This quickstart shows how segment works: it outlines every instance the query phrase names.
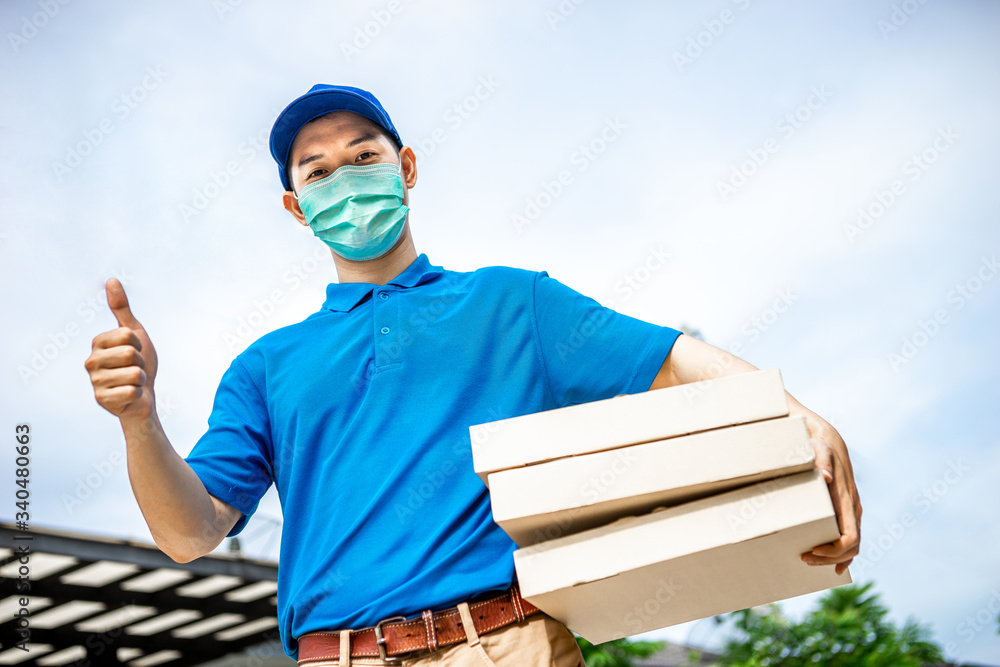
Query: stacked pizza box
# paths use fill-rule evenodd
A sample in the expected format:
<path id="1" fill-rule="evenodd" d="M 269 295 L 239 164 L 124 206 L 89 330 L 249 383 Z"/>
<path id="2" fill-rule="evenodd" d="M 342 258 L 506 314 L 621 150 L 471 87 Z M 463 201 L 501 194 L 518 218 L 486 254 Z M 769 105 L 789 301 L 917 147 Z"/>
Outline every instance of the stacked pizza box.
<path id="1" fill-rule="evenodd" d="M 814 465 L 814 455 L 804 417 L 790 415 L 779 370 L 771 369 L 633 394 L 470 426 L 475 471 L 490 488 L 493 518 L 520 547 L 513 555 L 522 596 L 594 644 L 850 583 L 849 571 L 837 576 L 832 566 L 809 566 L 799 555 L 840 536 L 826 481 Z"/>

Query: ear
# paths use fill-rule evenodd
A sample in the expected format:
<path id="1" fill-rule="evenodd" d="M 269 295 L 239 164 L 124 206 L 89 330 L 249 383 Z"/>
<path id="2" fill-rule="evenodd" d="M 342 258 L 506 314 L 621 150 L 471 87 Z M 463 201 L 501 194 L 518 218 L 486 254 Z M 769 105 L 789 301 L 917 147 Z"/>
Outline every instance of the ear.
<path id="1" fill-rule="evenodd" d="M 291 190 L 284 192 L 282 199 L 283 207 L 290 212 L 299 222 L 302 226 L 308 226 L 305 215 L 304 214 L 299 206 L 298 200 Z"/>
<path id="2" fill-rule="evenodd" d="M 403 146 L 399 152 L 400 162 L 404 180 L 408 190 L 415 186 L 417 179 L 417 170 L 415 154 L 409 146 Z"/>

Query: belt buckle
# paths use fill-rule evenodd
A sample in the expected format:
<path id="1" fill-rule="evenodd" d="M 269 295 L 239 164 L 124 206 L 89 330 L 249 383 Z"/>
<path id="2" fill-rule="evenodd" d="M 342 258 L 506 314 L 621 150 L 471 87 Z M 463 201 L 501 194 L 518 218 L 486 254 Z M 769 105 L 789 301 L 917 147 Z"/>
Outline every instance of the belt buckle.
<path id="1" fill-rule="evenodd" d="M 380 620 L 374 627 L 374 632 L 376 639 L 376 644 L 380 659 L 385 662 L 394 663 L 402 663 L 403 659 L 399 657 L 387 655 L 386 640 L 382 633 L 382 625 L 387 623 L 407 620 L 405 616 L 397 616 Z"/>

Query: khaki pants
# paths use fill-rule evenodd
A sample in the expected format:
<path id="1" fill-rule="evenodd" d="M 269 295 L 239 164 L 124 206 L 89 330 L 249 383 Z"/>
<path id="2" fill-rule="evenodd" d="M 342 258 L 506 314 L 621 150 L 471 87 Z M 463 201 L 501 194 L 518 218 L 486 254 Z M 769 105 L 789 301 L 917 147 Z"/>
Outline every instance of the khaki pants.
<path id="1" fill-rule="evenodd" d="M 529 617 L 522 622 L 512 624 L 479 637 L 474 634 L 467 635 L 467 642 L 450 646 L 431 653 L 423 652 L 412 658 L 406 658 L 400 663 L 388 663 L 376 658 L 354 658 L 342 661 L 335 660 L 311 663 L 310 667 L 334 667 L 394 665 L 406 667 L 585 667 L 582 655 L 572 633 L 560 622 L 543 613 L 539 613 Z"/>

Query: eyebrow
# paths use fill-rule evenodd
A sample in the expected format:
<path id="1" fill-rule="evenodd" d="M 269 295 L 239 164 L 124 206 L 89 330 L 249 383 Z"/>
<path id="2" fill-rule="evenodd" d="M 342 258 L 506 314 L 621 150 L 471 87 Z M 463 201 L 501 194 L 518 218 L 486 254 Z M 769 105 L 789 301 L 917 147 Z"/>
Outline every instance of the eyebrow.
<path id="1" fill-rule="evenodd" d="M 362 143 L 370 141 L 377 140 L 378 138 L 376 134 L 370 132 L 366 134 L 354 139 L 345 146 L 348 148 L 350 148 Z"/>
<path id="2" fill-rule="evenodd" d="M 370 141 L 377 140 L 378 136 L 373 133 L 368 133 L 351 140 L 346 146 L 346 148 L 351 148 L 357 145 Z M 323 158 L 324 154 L 316 154 L 311 156 L 302 158 L 298 163 L 296 167 L 300 168 L 309 163 Z"/>

